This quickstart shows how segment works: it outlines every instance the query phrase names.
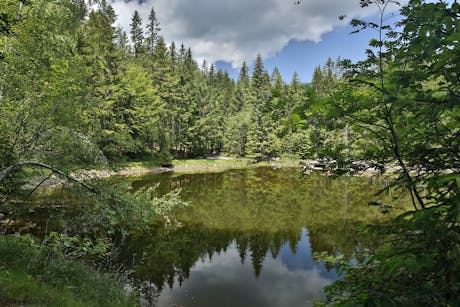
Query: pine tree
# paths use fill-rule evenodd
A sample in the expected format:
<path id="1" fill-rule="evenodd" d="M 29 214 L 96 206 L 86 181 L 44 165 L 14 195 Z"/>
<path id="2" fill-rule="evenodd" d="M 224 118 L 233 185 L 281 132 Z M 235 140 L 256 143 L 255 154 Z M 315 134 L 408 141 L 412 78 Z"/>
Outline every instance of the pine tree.
<path id="1" fill-rule="evenodd" d="M 186 53 L 186 50 L 184 44 L 181 44 L 179 51 L 179 60 L 180 62 L 184 62 Z"/>
<path id="2" fill-rule="evenodd" d="M 179 89 L 178 79 L 173 70 L 172 60 L 170 56 L 171 50 L 168 51 L 164 38 L 160 35 L 154 49 L 153 60 L 154 66 L 152 76 L 154 85 L 158 87 L 158 95 L 160 98 L 160 103 L 165 106 L 164 112 L 161 114 L 159 124 L 159 129 L 157 133 L 157 141 L 160 151 L 160 156 L 161 160 L 164 160 L 165 165 L 169 163 L 171 159 L 170 152 L 174 145 L 175 125 L 176 120 L 175 117 L 178 111 L 177 104 L 179 97 L 178 93 Z"/>
<path id="3" fill-rule="evenodd" d="M 272 86 L 271 89 L 272 95 L 271 100 L 271 104 L 273 107 L 273 119 L 278 120 L 284 115 L 285 103 L 285 84 L 279 71 L 277 67 L 275 67 L 272 74 L 271 78 L 271 82 Z"/>
<path id="4" fill-rule="evenodd" d="M 131 25 L 130 35 L 131 33 L 131 40 L 133 45 L 133 49 L 135 57 L 137 57 L 141 55 L 145 52 L 144 47 L 144 39 L 142 27 L 142 21 L 138 11 L 136 10 L 135 10 L 132 17 L 130 27 Z"/>
<path id="5" fill-rule="evenodd" d="M 174 72 L 176 68 L 178 60 L 178 56 L 176 48 L 176 45 L 174 41 L 170 44 L 169 51 L 169 59 L 171 66 L 172 71 Z"/>
<path id="6" fill-rule="evenodd" d="M 263 97 L 267 85 L 266 81 L 266 70 L 265 70 L 262 58 L 260 54 L 258 54 L 256 60 L 251 80 L 251 85 L 252 91 L 255 96 L 256 101 L 260 104 L 260 101 Z"/>
<path id="7" fill-rule="evenodd" d="M 206 60 L 203 60 L 201 67 L 201 72 L 202 70 L 203 75 L 207 75 L 208 74 L 208 70 L 209 70 L 208 64 Z"/>
<path id="8" fill-rule="evenodd" d="M 122 58 L 122 60 L 126 61 L 128 56 L 130 52 L 129 45 L 129 39 L 125 31 L 120 27 L 118 27 L 115 31 L 115 41 L 116 47 L 118 50 Z"/>
<path id="9" fill-rule="evenodd" d="M 246 62 L 243 62 L 239 73 L 239 77 L 237 82 L 237 86 L 233 111 L 235 113 L 240 111 L 245 108 L 245 107 L 248 103 L 250 94 L 249 93 L 250 81 L 249 77 L 248 68 Z"/>
<path id="10" fill-rule="evenodd" d="M 282 92 L 284 87 L 284 82 L 278 68 L 276 67 L 275 67 L 272 73 L 271 79 L 271 83 L 273 88 L 273 92 L 276 93 L 277 96 L 281 95 Z"/>
<path id="11" fill-rule="evenodd" d="M 115 43 L 115 29 L 113 25 L 116 19 L 115 13 L 112 7 L 104 1 L 102 1 L 99 9 L 91 12 L 83 30 L 85 33 L 85 39 L 82 50 L 86 61 L 88 73 L 89 93 L 88 99 L 91 103 L 92 107 L 88 112 L 87 119 L 89 132 L 96 140 L 99 146 L 108 158 L 117 158 L 131 147 L 132 142 L 130 134 L 124 121 L 127 111 L 123 101 L 119 100 L 119 81 L 122 74 L 119 68 L 120 64 L 120 54 Z"/>
<path id="12" fill-rule="evenodd" d="M 161 31 L 160 24 L 157 18 L 154 8 L 152 7 L 151 11 L 148 18 L 149 22 L 146 27 L 147 31 L 147 36 L 146 40 L 147 50 L 152 54 L 153 54 L 155 45 L 158 39 L 159 33 Z"/>
<path id="13" fill-rule="evenodd" d="M 312 88 L 316 91 L 320 91 L 322 82 L 324 77 L 320 66 L 319 65 L 315 67 L 312 78 L 312 84 L 311 82 Z"/>
<path id="14" fill-rule="evenodd" d="M 208 74 L 209 81 L 212 83 L 213 83 L 215 76 L 215 71 L 214 64 L 211 64 Z"/>
<path id="15" fill-rule="evenodd" d="M 250 82 L 249 77 L 249 71 L 246 62 L 244 61 L 241 67 L 238 80 L 238 85 L 242 85 L 248 87 Z"/>
<path id="16" fill-rule="evenodd" d="M 302 102 L 302 98 L 300 82 L 298 76 L 297 72 L 294 72 L 291 83 L 290 84 L 288 88 L 285 107 L 284 110 L 285 117 L 290 117 L 296 109 L 297 109 L 301 106 Z"/>

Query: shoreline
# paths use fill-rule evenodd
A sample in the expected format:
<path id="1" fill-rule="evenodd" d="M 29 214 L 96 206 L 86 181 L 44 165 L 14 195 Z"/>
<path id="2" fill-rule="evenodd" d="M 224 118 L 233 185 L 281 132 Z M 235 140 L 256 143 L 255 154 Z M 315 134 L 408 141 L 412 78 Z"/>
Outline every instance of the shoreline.
<path id="1" fill-rule="evenodd" d="M 105 168 L 88 170 L 82 169 L 69 173 L 69 176 L 83 182 L 96 179 L 105 179 L 113 177 L 137 177 L 152 174 L 164 173 L 183 174 L 215 173 L 238 169 L 245 169 L 261 167 L 271 167 L 275 168 L 294 167 L 298 167 L 301 174 L 302 166 L 314 160 L 288 159 L 280 159 L 272 161 L 257 162 L 247 158 L 232 158 L 219 156 L 201 159 L 173 160 L 173 167 L 165 167 L 148 165 L 148 161 L 144 162 L 132 162 L 122 166 L 114 166 Z M 65 179 L 54 174 L 50 179 L 40 185 L 40 189 L 47 189 L 56 187 L 69 182 Z M 391 171 L 384 175 L 379 174 L 375 169 L 368 169 L 350 176 L 356 177 L 377 178 L 385 178 L 391 175 Z M 27 186 L 32 187 L 39 181 L 39 179 L 31 181 Z"/>
<path id="2" fill-rule="evenodd" d="M 282 160 L 266 162 L 261 162 L 255 163 L 249 159 L 242 159 L 222 157 L 220 158 L 194 159 L 184 160 L 173 160 L 173 167 L 149 166 L 140 165 L 124 166 L 117 169 L 105 169 L 81 170 L 70 173 L 70 175 L 82 180 L 95 179 L 102 179 L 117 176 L 124 176 L 128 177 L 133 176 L 138 176 L 156 173 L 164 173 L 169 172 L 177 174 L 205 173 L 216 172 L 221 172 L 234 169 L 243 169 L 268 166 L 271 167 L 301 167 L 298 160 Z"/>

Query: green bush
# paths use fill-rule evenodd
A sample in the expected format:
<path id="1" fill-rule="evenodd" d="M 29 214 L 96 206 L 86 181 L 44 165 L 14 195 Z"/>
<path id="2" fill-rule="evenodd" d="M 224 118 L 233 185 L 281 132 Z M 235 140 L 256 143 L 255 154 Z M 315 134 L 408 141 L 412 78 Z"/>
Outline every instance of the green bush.
<path id="1" fill-rule="evenodd" d="M 17 238 L 3 235 L 0 239 L 0 303 L 10 304 L 56 306 L 137 306 L 135 296 L 126 292 L 121 281 L 116 279 L 113 275 L 104 274 L 88 267 L 80 262 L 65 258 L 60 254 L 48 248 L 35 245 L 32 240 L 27 237 Z"/>

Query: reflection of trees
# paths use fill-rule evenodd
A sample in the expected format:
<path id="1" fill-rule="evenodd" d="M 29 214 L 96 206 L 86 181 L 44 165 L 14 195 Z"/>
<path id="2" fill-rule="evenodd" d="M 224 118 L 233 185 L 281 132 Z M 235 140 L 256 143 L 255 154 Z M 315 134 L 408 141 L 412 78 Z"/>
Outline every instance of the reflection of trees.
<path id="1" fill-rule="evenodd" d="M 197 261 L 208 258 L 210 261 L 216 253 L 225 252 L 231 243 L 235 241 L 242 263 L 249 256 L 253 266 L 255 277 L 260 275 L 263 262 L 268 251 L 274 249 L 278 252 L 282 244 L 296 238 L 300 241 L 300 235 L 286 232 L 274 234 L 257 230 L 246 232 L 227 230 L 212 230 L 202 225 L 189 225 L 175 228 L 156 226 L 152 227 L 151 232 L 133 237 L 120 247 L 121 252 L 118 256 L 119 260 L 127 267 L 131 267 L 134 262 L 134 270 L 133 277 L 139 280 L 148 281 L 154 284 L 160 291 L 166 284 L 171 288 L 176 280 L 180 284 L 189 277 L 190 270 Z"/>
<path id="2" fill-rule="evenodd" d="M 266 257 L 271 254 L 273 258 L 277 257 L 282 246 L 288 246 L 293 252 L 301 239 L 301 229 L 285 230 L 274 232 L 258 229 L 244 231 L 224 229 L 211 229 L 201 224 L 192 224 L 174 228 L 170 227 L 163 227 L 159 225 L 153 226 L 149 232 L 131 237 L 121 248 L 122 253 L 118 255 L 119 261 L 127 267 L 133 269 L 132 277 L 137 281 L 138 290 L 144 299 L 153 302 L 158 294 L 166 286 L 173 287 L 175 283 L 181 285 L 189 277 L 191 269 L 197 261 L 211 260 L 217 254 L 225 252 L 230 245 L 234 243 L 239 253 L 241 262 L 250 261 L 255 277 L 259 277 L 263 269 L 263 263 Z M 312 252 L 317 251 L 328 250 L 328 246 L 322 245 L 323 240 L 330 242 L 341 238 L 342 234 L 339 230 L 332 235 L 324 237 L 328 230 L 320 229 L 318 233 L 310 232 L 310 237 L 312 248 Z M 337 245 L 330 243 L 334 247 L 333 252 L 353 252 L 355 247 L 355 240 L 344 240 Z M 320 243 L 315 247 L 316 242 Z"/>
<path id="3" fill-rule="evenodd" d="M 357 248 L 371 246 L 364 234 L 358 235 L 355 225 L 379 223 L 384 218 L 376 208 L 371 208 L 366 204 L 375 198 L 375 193 L 379 191 L 380 187 L 363 178 L 340 178 L 334 180 L 324 176 L 301 176 L 297 170 L 288 169 L 274 170 L 269 168 L 254 169 L 205 174 L 175 176 L 163 174 L 133 183 L 134 188 L 160 182 L 159 193 L 165 193 L 176 187 L 182 187 L 182 197 L 193 204 L 178 216 L 185 226 L 178 228 L 163 228 L 159 226 L 152 227 L 152 231 L 135 237 L 121 249 L 142 256 L 137 260 L 134 275 L 137 279 L 151 282 L 160 290 L 166 285 L 172 286 L 174 282 L 181 282 L 188 278 L 191 268 L 199 259 L 212 258 L 215 253 L 223 252 L 234 241 L 242 262 L 250 260 L 256 277 L 260 275 L 263 262 L 269 251 L 275 259 L 279 253 L 282 246 L 286 243 L 294 254 L 301 235 L 300 230 L 306 226 L 309 232 L 312 251 L 326 251 L 351 257 Z M 131 255 L 120 255 L 120 259 L 132 259 Z"/>

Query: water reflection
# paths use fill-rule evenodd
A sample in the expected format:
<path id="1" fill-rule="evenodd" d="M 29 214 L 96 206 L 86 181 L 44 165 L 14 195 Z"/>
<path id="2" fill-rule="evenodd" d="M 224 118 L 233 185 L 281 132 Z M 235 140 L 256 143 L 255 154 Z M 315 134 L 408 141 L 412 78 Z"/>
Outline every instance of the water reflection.
<path id="1" fill-rule="evenodd" d="M 253 265 L 249 261 L 241 262 L 238 248 L 234 242 L 227 248 L 226 252 L 215 255 L 211 260 L 198 261 L 191 270 L 191 277 L 183 283 L 182 288 L 176 287 L 170 288 L 162 292 L 158 299 L 158 305 L 163 306 L 171 305 L 218 306 L 304 306 L 308 302 L 321 296 L 322 288 L 336 278 L 335 274 L 326 270 L 323 265 L 315 265 L 311 260 L 308 237 L 304 228 L 302 237 L 297 246 L 298 253 L 293 255 L 287 243 L 282 245 L 279 256 L 275 258 L 267 253 L 263 264 L 264 270 L 258 276 L 253 274 Z M 292 265 L 295 261 L 296 265 Z"/>
<path id="2" fill-rule="evenodd" d="M 133 269 L 132 276 L 136 281 L 146 305 L 156 302 L 161 306 L 304 306 L 310 301 L 321 297 L 323 287 L 337 278 L 336 272 L 313 260 L 312 253 L 326 251 L 353 259 L 356 249 L 372 247 L 376 240 L 356 231 L 356 225 L 378 222 L 385 218 L 378 210 L 367 206 L 367 201 L 374 200 L 380 186 L 362 178 L 344 178 L 335 180 L 322 176 L 300 176 L 296 169 L 282 169 L 258 168 L 247 170 L 231 171 L 223 173 L 175 176 L 170 174 L 156 175 L 133 181 L 134 188 L 160 183 L 160 195 L 178 187 L 182 188 L 182 197 L 193 204 L 176 217 L 181 221 L 181 227 L 164 227 L 160 225 L 153 225 L 150 230 L 133 236 L 120 246 L 119 262 Z"/>
<path id="3" fill-rule="evenodd" d="M 301 306 L 312 300 L 322 297 L 322 288 L 338 277 L 333 270 L 328 270 L 324 265 L 313 260 L 308 233 L 306 227 L 297 233 L 279 233 L 273 234 L 257 232 L 249 233 L 234 233 L 222 231 L 211 232 L 203 227 L 194 226 L 171 229 L 158 227 L 150 239 L 143 237 L 134 238 L 123 249 L 131 251 L 130 255 L 124 254 L 121 258 L 134 261 L 135 270 L 132 276 L 139 281 L 138 286 L 146 305 L 156 303 L 161 306 Z M 129 261 L 125 265 L 130 266 Z"/>

